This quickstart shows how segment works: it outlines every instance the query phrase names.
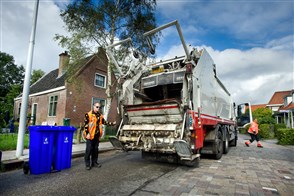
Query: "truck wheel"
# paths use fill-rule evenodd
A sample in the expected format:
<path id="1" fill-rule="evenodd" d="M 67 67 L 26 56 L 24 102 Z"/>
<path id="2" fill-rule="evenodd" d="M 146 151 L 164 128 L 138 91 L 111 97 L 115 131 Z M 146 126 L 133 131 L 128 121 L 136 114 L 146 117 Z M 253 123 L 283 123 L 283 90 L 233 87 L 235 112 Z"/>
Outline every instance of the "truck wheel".
<path id="1" fill-rule="evenodd" d="M 217 160 L 218 160 L 222 157 L 223 153 L 223 141 L 222 134 L 219 130 L 218 133 L 216 140 L 215 138 L 216 151 L 215 158 Z"/>
<path id="2" fill-rule="evenodd" d="M 230 142 L 230 146 L 236 147 L 237 145 L 237 137 L 235 135 L 235 138 L 231 141 Z"/>
<path id="3" fill-rule="evenodd" d="M 226 154 L 229 152 L 229 137 L 230 137 L 228 133 L 227 132 L 224 143 L 223 144 L 223 153 Z"/>

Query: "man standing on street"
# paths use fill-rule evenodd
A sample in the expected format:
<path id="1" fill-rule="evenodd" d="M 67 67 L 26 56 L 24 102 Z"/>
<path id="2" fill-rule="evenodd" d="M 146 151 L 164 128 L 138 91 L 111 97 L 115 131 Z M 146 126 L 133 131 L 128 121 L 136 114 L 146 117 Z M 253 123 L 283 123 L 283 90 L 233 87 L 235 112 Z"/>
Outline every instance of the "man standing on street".
<path id="1" fill-rule="evenodd" d="M 86 169 L 89 170 L 93 167 L 101 167 L 101 164 L 98 163 L 98 152 L 99 142 L 101 137 L 103 133 L 102 129 L 102 125 L 108 125 L 112 126 L 116 124 L 116 122 L 107 122 L 102 115 L 99 110 L 101 106 L 100 103 L 95 103 L 92 110 L 85 114 L 84 129 L 83 135 L 86 139 L 86 144 L 85 159 Z"/>
<path id="2" fill-rule="evenodd" d="M 258 133 L 258 120 L 255 118 L 253 122 L 251 124 L 249 129 L 248 130 L 249 135 L 250 133 L 251 139 L 249 141 L 245 142 L 245 144 L 248 148 L 249 146 L 249 144 L 255 141 L 254 140 L 258 141 L 257 142 L 257 147 L 263 148 L 263 147 L 260 142 L 260 139 Z"/>

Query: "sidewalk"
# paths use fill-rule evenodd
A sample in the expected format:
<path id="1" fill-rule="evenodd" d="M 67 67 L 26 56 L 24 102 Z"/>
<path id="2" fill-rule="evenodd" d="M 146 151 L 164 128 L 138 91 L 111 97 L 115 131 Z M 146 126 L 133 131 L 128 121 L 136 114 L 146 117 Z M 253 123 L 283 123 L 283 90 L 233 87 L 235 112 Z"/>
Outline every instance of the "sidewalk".
<path id="1" fill-rule="evenodd" d="M 18 160 L 16 157 L 16 150 L 6 151 L 2 151 L 2 156 L 1 163 L 6 167 L 4 168 L 9 168 L 13 167 L 15 168 L 21 166 L 25 161 L 29 161 L 29 149 L 24 149 L 23 154 Z M 72 147 L 72 158 L 85 156 L 84 155 L 85 150 L 86 146 L 86 143 L 82 143 L 78 144 L 73 144 Z M 112 150 L 114 149 L 111 143 L 109 142 L 101 142 L 99 145 L 99 153 L 107 151 Z"/>

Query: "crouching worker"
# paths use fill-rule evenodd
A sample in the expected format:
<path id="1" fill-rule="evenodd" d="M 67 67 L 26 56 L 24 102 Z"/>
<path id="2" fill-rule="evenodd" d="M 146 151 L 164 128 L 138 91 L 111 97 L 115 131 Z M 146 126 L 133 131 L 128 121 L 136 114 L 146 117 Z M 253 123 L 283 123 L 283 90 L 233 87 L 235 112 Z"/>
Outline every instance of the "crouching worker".
<path id="1" fill-rule="evenodd" d="M 263 147 L 260 142 L 260 139 L 258 133 L 258 123 L 257 119 L 253 119 L 255 120 L 251 123 L 249 130 L 248 128 L 248 133 L 250 134 L 251 138 L 249 141 L 245 142 L 245 144 L 248 148 L 249 146 L 249 144 L 255 141 L 254 140 L 258 141 L 257 142 L 257 147 L 263 148 Z"/>
<path id="2" fill-rule="evenodd" d="M 86 148 L 85 155 L 84 160 L 85 158 L 86 169 L 89 170 L 93 167 L 97 167 L 98 168 L 102 166 L 98 162 L 98 150 L 100 138 L 101 138 L 103 133 L 102 126 L 103 125 L 108 125 L 112 126 L 116 124 L 116 122 L 107 122 L 102 115 L 99 110 L 101 106 L 100 107 L 100 103 L 94 103 L 92 111 L 89 112 L 85 114 L 84 128 L 83 137 L 86 138 Z"/>

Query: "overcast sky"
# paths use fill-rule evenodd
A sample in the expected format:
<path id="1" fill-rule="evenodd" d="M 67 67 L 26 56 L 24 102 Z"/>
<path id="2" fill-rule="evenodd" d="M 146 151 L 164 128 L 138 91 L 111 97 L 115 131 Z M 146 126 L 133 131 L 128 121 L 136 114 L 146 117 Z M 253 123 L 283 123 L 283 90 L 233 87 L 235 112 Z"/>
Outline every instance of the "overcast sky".
<path id="1" fill-rule="evenodd" d="M 230 0 L 220 1 L 187 1 L 183 0 L 171 1 L 158 0 L 157 5 L 156 17 L 158 26 L 175 20 L 179 21 L 187 44 L 200 48 L 206 48 L 214 60 L 217 67 L 217 74 L 232 95 L 233 101 L 239 103 L 249 101 L 253 104 L 264 104 L 268 102 L 275 91 L 290 90 L 294 88 L 294 59 L 293 43 L 294 29 L 294 4 L 292 0 L 286 0 L 234 1 Z M 34 5 L 34 1 L 24 0 L 0 0 L 0 18 L 0 50 L 13 56 L 16 64 L 26 66 L 27 56 L 32 25 L 32 20 Z M 67 5 L 68 1 L 40 0 L 33 61 L 33 69 L 41 69 L 46 72 L 58 68 L 59 54 L 64 51 L 53 39 L 55 34 L 65 35 L 64 25 L 59 15 L 61 6 Z M 184 53 L 175 29 L 170 29 L 163 33 L 161 45 L 157 50 L 162 58 L 178 56 Z"/>

